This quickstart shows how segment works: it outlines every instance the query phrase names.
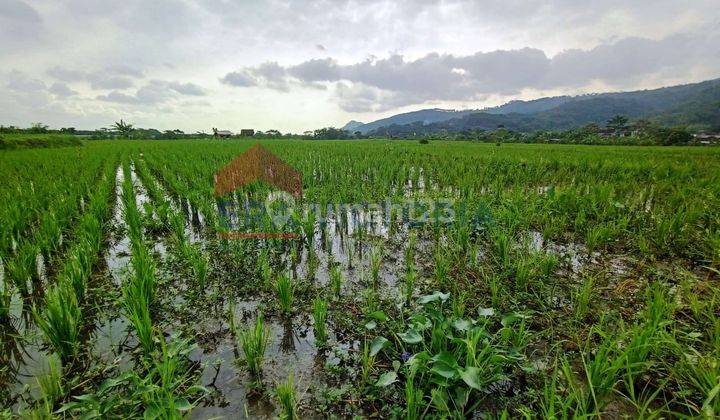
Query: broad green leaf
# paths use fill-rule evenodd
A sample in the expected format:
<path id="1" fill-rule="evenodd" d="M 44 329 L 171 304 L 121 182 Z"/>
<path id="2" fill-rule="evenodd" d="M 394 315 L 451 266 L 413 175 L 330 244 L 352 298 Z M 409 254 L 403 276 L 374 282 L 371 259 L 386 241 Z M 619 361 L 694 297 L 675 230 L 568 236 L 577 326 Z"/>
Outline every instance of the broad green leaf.
<path id="1" fill-rule="evenodd" d="M 384 337 L 380 336 L 375 338 L 371 344 L 370 349 L 370 355 L 371 357 L 377 355 L 383 348 L 389 344 L 389 341 Z"/>
<path id="2" fill-rule="evenodd" d="M 479 308 L 478 311 L 478 315 L 480 316 L 487 317 L 492 316 L 495 314 L 495 310 L 492 308 Z"/>
<path id="3" fill-rule="evenodd" d="M 393 371 L 389 371 L 382 374 L 378 379 L 376 383 L 376 386 L 380 387 L 384 387 L 388 386 L 397 381 L 397 373 Z"/>
<path id="4" fill-rule="evenodd" d="M 411 317 L 411 323 L 416 330 L 421 331 L 432 327 L 432 323 L 425 315 L 416 314 Z"/>
<path id="5" fill-rule="evenodd" d="M 456 377 L 457 373 L 457 370 L 447 364 L 442 362 L 434 363 L 431 372 L 436 374 L 448 379 L 452 379 Z"/>
<path id="6" fill-rule="evenodd" d="M 463 319 L 458 319 L 453 322 L 453 326 L 456 330 L 464 332 L 469 330 L 472 326 L 472 324 L 470 321 Z"/>
<path id="7" fill-rule="evenodd" d="M 418 300 L 419 305 L 420 304 L 425 304 L 436 301 L 440 300 L 444 302 L 445 301 L 449 298 L 450 294 L 449 293 L 445 294 L 439 291 L 432 294 L 428 295 L 421 296 Z"/>
<path id="8" fill-rule="evenodd" d="M 365 324 L 365 328 L 369 330 L 373 330 L 374 329 L 377 327 L 377 323 L 374 321 L 369 321 L 369 322 Z"/>
<path id="9" fill-rule="evenodd" d="M 481 369 L 474 367 L 468 367 L 461 371 L 460 375 L 464 382 L 473 389 L 480 390 L 484 384 L 482 383 L 481 376 Z"/>
<path id="10" fill-rule="evenodd" d="M 369 314 L 370 317 L 374 318 L 379 321 L 384 322 L 388 321 L 389 318 L 387 316 L 383 311 L 376 311 Z"/>
<path id="11" fill-rule="evenodd" d="M 407 332 L 403 333 L 399 333 L 398 335 L 401 339 L 407 343 L 412 344 L 420 343 L 422 341 L 422 337 L 417 331 L 413 329 L 409 329 Z"/>
<path id="12" fill-rule="evenodd" d="M 174 405 L 176 410 L 183 411 L 187 411 L 191 410 L 193 406 L 190 403 L 187 399 L 183 398 L 176 398 L 174 401 Z"/>

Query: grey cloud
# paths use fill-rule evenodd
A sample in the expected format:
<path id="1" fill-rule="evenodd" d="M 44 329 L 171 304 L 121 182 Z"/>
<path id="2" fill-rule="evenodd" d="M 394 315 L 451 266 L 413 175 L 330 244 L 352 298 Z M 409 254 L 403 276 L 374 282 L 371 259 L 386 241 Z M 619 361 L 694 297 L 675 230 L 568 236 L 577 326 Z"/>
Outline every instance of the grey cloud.
<path id="1" fill-rule="evenodd" d="M 549 58 L 542 50 L 529 48 L 483 52 L 463 56 L 433 53 L 414 60 L 407 60 L 401 55 L 393 55 L 384 59 L 369 59 L 355 64 L 343 65 L 330 58 L 309 60 L 293 66 L 283 67 L 273 61 L 225 75 L 226 82 L 236 86 L 249 86 L 245 84 L 232 82 L 237 75 L 245 75 L 256 85 L 282 90 L 292 85 L 311 86 L 347 82 L 336 86 L 335 93 L 342 108 L 346 110 L 376 111 L 387 106 L 397 106 L 436 100 L 467 101 L 479 100 L 490 95 L 515 95 L 525 89 L 547 89 L 583 86 L 595 81 L 622 87 L 649 75 L 685 72 L 689 66 L 701 64 L 720 69 L 720 61 L 712 54 L 708 55 L 708 45 L 720 40 L 720 33 L 701 35 L 678 35 L 659 40 L 628 38 L 609 44 L 603 44 L 587 50 L 568 50 Z"/>
<path id="2" fill-rule="evenodd" d="M 237 71 L 228 73 L 220 79 L 221 83 L 239 87 L 265 86 L 282 91 L 287 91 L 289 87 L 287 78 L 288 74 L 287 70 L 276 62 L 265 62 L 255 67 L 247 68 Z"/>
<path id="3" fill-rule="evenodd" d="M 126 77 L 118 76 L 109 76 L 102 74 L 94 74 L 89 76 L 89 80 L 92 88 L 95 89 L 125 89 L 130 88 L 134 86 L 134 82 L 130 78 Z"/>
<path id="4" fill-rule="evenodd" d="M 77 92 L 70 88 L 67 84 L 60 82 L 55 82 L 49 87 L 48 91 L 54 95 L 59 98 L 65 98 L 76 95 Z"/>
<path id="5" fill-rule="evenodd" d="M 168 82 L 167 84 L 168 88 L 174 90 L 174 91 L 183 95 L 196 96 L 204 96 L 205 92 L 203 88 L 193 83 Z"/>
<path id="6" fill-rule="evenodd" d="M 205 93 L 201 87 L 192 83 L 183 83 L 170 81 L 152 80 L 139 89 L 132 95 L 116 91 L 113 91 L 107 94 L 98 96 L 95 98 L 102 101 L 126 104 L 149 105 L 158 104 L 166 102 L 181 96 L 203 96 Z"/>
<path id="7" fill-rule="evenodd" d="M 114 91 L 104 95 L 99 95 L 95 98 L 101 101 L 128 104 L 134 104 L 139 103 L 139 100 L 134 96 L 115 91 Z"/>
<path id="8" fill-rule="evenodd" d="M 0 3 L 0 17 L 10 20 L 18 20 L 24 23 L 38 23 L 42 21 L 37 11 L 23 1 L 15 0 L 5 0 Z"/>
<path id="9" fill-rule="evenodd" d="M 143 71 L 134 67 L 123 64 L 117 64 L 115 65 L 107 66 L 104 71 L 109 74 L 139 78 L 143 77 Z"/>
<path id="10" fill-rule="evenodd" d="M 44 92 L 46 89 L 46 85 L 42 80 L 29 78 L 25 73 L 15 70 L 14 70 L 9 73 L 6 87 L 11 91 L 21 93 Z"/>
<path id="11" fill-rule="evenodd" d="M 234 72 L 230 72 L 220 79 L 222 83 L 238 87 L 246 87 L 257 86 L 258 82 L 253 76 L 249 74 L 245 71 L 236 71 Z"/>
<path id="12" fill-rule="evenodd" d="M 2 0 L 0 3 L 0 56 L 27 48 L 39 42 L 44 34 L 44 28 L 42 19 L 39 13 L 32 7 L 23 1 L 13 0 Z"/>
<path id="13" fill-rule="evenodd" d="M 46 74 L 57 80 L 67 82 L 85 81 L 89 83 L 92 88 L 97 90 L 108 89 L 125 89 L 133 87 L 134 83 L 133 79 L 142 77 L 143 73 L 141 70 L 124 65 L 108 66 L 101 70 L 91 72 L 66 68 L 61 66 L 54 66 L 47 70 Z"/>
<path id="14" fill-rule="evenodd" d="M 46 71 L 46 74 L 58 80 L 67 82 L 85 80 L 88 74 L 83 71 L 68 69 L 64 67 L 60 66 L 54 66 Z"/>

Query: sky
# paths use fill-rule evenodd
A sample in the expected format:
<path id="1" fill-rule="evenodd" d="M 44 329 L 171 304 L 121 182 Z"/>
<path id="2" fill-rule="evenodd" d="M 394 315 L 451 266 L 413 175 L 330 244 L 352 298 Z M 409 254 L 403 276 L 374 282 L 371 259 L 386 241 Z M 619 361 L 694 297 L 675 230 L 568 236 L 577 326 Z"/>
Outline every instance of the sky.
<path id="1" fill-rule="evenodd" d="M 670 1 L 666 0 L 555 0 L 427 0 L 405 1 L 365 0 L 316 1 L 196 0 L 0 0 L 0 124 L 26 126 L 39 121 L 56 128 L 69 126 L 85 129 L 105 128 L 121 118 L 139 127 L 211 132 L 212 127 L 236 131 L 247 128 L 297 133 L 327 126 L 340 127 L 350 120 L 368 122 L 398 113 L 426 108 L 479 109 L 515 100 L 557 95 L 642 89 L 696 82 L 720 77 L 720 8 L 717 0 Z"/>

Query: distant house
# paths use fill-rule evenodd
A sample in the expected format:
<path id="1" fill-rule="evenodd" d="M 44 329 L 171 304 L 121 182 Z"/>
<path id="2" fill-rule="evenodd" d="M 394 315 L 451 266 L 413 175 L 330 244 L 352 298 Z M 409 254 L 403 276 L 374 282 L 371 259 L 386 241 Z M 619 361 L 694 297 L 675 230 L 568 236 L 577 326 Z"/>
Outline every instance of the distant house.
<path id="1" fill-rule="evenodd" d="M 234 134 L 230 131 L 226 130 L 218 130 L 217 128 L 213 128 L 213 133 L 214 137 L 219 138 L 229 138 Z"/>
<path id="2" fill-rule="evenodd" d="M 709 141 L 716 141 L 720 140 L 720 133 L 702 132 L 700 133 L 694 134 L 694 136 L 697 140 L 704 141 L 702 140 Z"/>
<path id="3" fill-rule="evenodd" d="M 250 137 L 254 136 L 254 129 L 241 129 L 240 134 L 241 137 Z"/>
<path id="4" fill-rule="evenodd" d="M 614 128 L 607 127 L 598 129 L 597 134 L 601 137 L 627 137 L 632 135 L 632 133 L 629 129 L 625 128 L 616 129 Z"/>
<path id="5" fill-rule="evenodd" d="M 693 135 L 695 140 L 698 144 L 705 145 L 711 145 L 720 144 L 720 133 L 705 132 L 701 132 Z"/>

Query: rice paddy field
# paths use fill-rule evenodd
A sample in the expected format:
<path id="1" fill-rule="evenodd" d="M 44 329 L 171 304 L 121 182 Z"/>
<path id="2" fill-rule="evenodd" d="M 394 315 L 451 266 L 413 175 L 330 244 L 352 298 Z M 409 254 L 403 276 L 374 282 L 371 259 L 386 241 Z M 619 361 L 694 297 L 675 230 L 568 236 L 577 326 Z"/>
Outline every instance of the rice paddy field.
<path id="1" fill-rule="evenodd" d="M 269 232 L 283 235 L 228 238 L 227 202 L 235 203 L 239 214 L 276 193 L 271 186 L 254 182 L 224 197 L 214 196 L 215 172 L 256 143 L 248 140 L 117 141 L 88 141 L 83 146 L 0 151 L 0 253 L 2 260 L 0 307 L 0 417 L 15 418 L 428 418 L 623 418 L 718 417 L 720 407 L 720 150 L 713 148 L 476 144 L 459 142 L 353 141 L 263 141 L 261 145 L 302 174 L 302 198 L 282 207 L 287 223 L 279 227 L 262 211 L 231 226 L 239 232 Z"/>

